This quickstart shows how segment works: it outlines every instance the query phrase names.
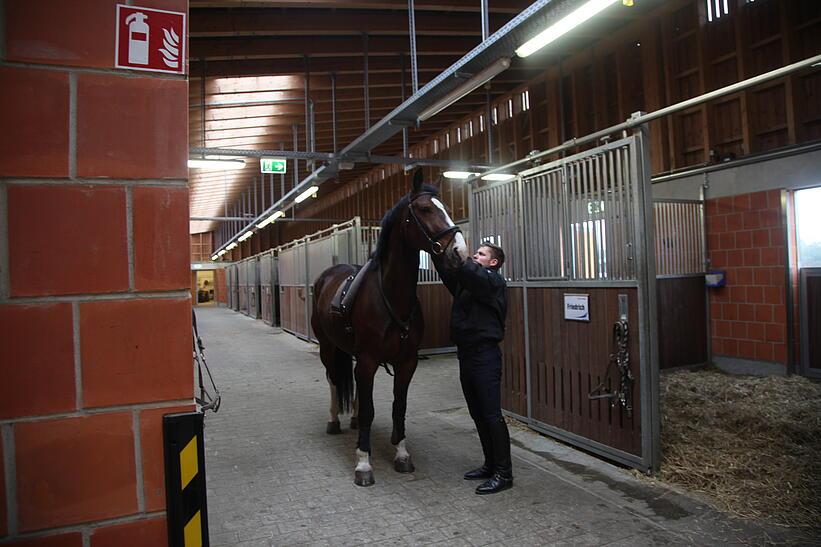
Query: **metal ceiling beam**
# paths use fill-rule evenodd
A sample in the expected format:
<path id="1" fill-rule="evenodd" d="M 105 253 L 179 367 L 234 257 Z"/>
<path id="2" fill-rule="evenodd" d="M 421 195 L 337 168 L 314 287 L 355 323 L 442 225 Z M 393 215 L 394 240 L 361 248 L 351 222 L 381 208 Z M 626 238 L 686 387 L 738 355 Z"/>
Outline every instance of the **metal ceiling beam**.
<path id="1" fill-rule="evenodd" d="M 568 0 L 538 0 L 491 36 L 490 36 L 461 59 L 426 85 L 341 151 L 341 155 L 367 153 L 399 132 L 402 128 L 392 123 L 398 120 L 416 120 L 421 112 L 458 87 L 463 82 L 455 76 L 461 73 L 475 74 L 503 57 L 515 57 L 515 49 L 544 28 L 551 22 L 560 18 L 569 8 L 578 5 L 580 1 Z"/>
<path id="2" fill-rule="evenodd" d="M 491 167 L 487 165 L 481 165 L 454 159 L 450 160 L 425 159 L 409 157 L 401 157 L 367 154 L 360 156 L 353 156 L 343 157 L 325 153 L 281 150 L 247 150 L 212 148 L 192 148 L 190 153 L 201 155 L 233 156 L 253 158 L 268 157 L 272 156 L 290 159 L 332 161 L 348 161 L 378 164 L 411 164 L 433 166 L 449 167 L 457 165 L 485 170 Z"/>

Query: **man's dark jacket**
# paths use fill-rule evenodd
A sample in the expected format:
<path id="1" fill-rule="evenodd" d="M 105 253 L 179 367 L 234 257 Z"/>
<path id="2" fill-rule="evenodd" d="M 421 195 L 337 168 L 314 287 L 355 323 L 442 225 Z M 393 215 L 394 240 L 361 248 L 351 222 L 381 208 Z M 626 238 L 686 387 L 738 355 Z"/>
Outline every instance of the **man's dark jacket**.
<path id="1" fill-rule="evenodd" d="M 497 344 L 503 339 L 507 309 L 506 296 L 506 281 L 497 271 L 485 268 L 468 258 L 458 269 L 449 271 L 439 269 L 440 276 L 453 297 L 451 320 L 451 338 L 458 347 L 466 348 L 489 344 Z"/>

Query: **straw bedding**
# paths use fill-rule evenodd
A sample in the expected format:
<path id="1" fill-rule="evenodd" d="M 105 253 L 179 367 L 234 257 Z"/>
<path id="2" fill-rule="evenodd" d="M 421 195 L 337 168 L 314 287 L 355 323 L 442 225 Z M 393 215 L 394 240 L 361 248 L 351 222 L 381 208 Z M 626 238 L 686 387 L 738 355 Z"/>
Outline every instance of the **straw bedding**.
<path id="1" fill-rule="evenodd" d="M 712 370 L 672 372 L 660 377 L 662 469 L 655 479 L 704 494 L 716 507 L 737 516 L 771 524 L 821 531 L 821 384 L 802 377 L 765 377 L 735 376 Z"/>

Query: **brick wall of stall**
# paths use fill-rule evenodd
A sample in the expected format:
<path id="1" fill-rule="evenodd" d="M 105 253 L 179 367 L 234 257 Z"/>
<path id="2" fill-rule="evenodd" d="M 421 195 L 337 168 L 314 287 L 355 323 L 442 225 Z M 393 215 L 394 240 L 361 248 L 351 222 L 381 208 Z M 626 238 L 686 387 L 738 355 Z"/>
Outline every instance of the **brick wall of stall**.
<path id="1" fill-rule="evenodd" d="M 712 268 L 726 270 L 726 286 L 710 290 L 711 326 L 713 354 L 722 356 L 787 364 L 786 325 L 787 317 L 786 294 L 786 265 L 785 228 L 783 224 L 781 204 L 781 190 L 773 190 L 706 200 L 705 207 L 708 243 L 708 254 Z"/>
<path id="2" fill-rule="evenodd" d="M 0 307 L 0 543 L 34 545 L 165 545 L 165 512 L 161 422 L 164 413 L 192 409 L 193 388 L 190 347 L 189 250 L 187 168 L 187 78 L 113 70 L 116 0 L 40 0 L 0 2 L 5 29 L 0 50 L 0 120 Z M 186 0 L 141 0 L 142 6 L 187 12 Z"/>

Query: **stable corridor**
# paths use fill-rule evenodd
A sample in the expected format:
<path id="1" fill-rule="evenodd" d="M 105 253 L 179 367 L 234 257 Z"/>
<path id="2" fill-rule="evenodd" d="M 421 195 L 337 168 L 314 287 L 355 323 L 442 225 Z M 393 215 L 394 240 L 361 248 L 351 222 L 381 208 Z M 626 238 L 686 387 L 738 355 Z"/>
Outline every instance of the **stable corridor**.
<path id="1" fill-rule="evenodd" d="M 224 308 L 197 308 L 200 333 L 206 346 L 206 355 L 222 394 L 223 404 L 218 414 L 208 413 L 205 420 L 209 526 L 212 546 L 322 545 L 568 545 L 761 544 L 780 537 L 775 532 L 727 518 L 695 500 L 642 482 L 623 470 L 522 428 L 511 427 L 515 484 L 512 490 L 493 496 L 475 496 L 475 484 L 462 480 L 462 472 L 480 462 L 481 451 L 461 394 L 455 356 L 445 355 L 421 361 L 410 390 L 407 422 L 409 447 L 417 472 L 404 476 L 393 471 L 393 447 L 389 444 L 390 430 L 391 378 L 382 370 L 377 374 L 375 392 L 376 414 L 372 433 L 375 486 L 361 489 L 353 484 L 355 433 L 349 429 L 347 416 L 342 417 L 343 435 L 326 435 L 328 388 L 315 345 Z"/>

